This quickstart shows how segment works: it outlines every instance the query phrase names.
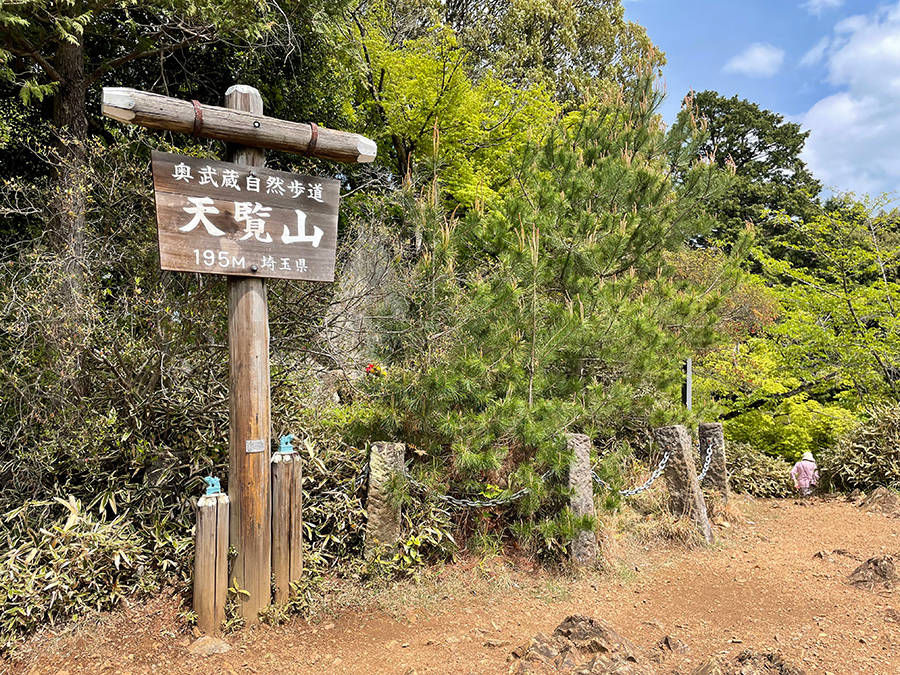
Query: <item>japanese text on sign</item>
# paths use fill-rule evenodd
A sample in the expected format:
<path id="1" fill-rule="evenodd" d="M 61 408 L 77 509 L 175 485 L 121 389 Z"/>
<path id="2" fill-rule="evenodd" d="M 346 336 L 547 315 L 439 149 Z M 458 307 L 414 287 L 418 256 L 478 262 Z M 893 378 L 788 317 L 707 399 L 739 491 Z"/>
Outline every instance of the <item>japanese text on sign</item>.
<path id="1" fill-rule="evenodd" d="M 291 174 L 209 160 L 153 152 L 153 167 L 162 269 L 330 281 L 333 277 L 340 184 L 335 180 Z"/>

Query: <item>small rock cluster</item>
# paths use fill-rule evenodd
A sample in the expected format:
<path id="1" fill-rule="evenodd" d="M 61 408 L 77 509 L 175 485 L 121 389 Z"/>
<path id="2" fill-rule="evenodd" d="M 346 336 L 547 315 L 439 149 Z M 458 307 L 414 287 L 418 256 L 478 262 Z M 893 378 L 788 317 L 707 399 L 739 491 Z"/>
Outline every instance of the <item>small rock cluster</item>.
<path id="1" fill-rule="evenodd" d="M 651 663 L 641 660 L 638 648 L 601 620 L 573 614 L 565 619 L 549 637 L 539 633 L 527 644 L 513 651 L 510 660 L 509 675 L 656 675 L 657 671 Z M 730 662 L 714 658 L 707 659 L 693 669 L 689 675 L 806 675 L 804 670 L 785 662 L 779 654 L 757 652 L 747 648 Z M 688 645 L 673 636 L 666 636 L 657 645 L 659 651 L 648 660 L 662 660 L 666 652 L 685 653 L 689 651 Z"/>
<path id="2" fill-rule="evenodd" d="M 546 675 L 564 673 L 575 675 L 655 675 L 649 665 L 638 664 L 638 650 L 632 643 L 622 637 L 603 621 L 579 615 L 574 615 L 565 619 L 549 637 L 539 633 L 527 644 L 517 649 L 512 653 L 509 671 L 510 675 Z"/>
<path id="3" fill-rule="evenodd" d="M 715 659 L 709 659 L 696 668 L 690 675 L 806 675 L 805 671 L 784 661 L 780 655 L 769 653 L 759 653 L 749 649 L 744 651 L 736 657 L 733 663 L 722 663 Z"/>
<path id="4" fill-rule="evenodd" d="M 897 586 L 898 578 L 895 559 L 890 554 L 869 559 L 852 572 L 848 579 L 849 583 L 854 586 L 872 591 L 883 588 L 889 590 Z"/>

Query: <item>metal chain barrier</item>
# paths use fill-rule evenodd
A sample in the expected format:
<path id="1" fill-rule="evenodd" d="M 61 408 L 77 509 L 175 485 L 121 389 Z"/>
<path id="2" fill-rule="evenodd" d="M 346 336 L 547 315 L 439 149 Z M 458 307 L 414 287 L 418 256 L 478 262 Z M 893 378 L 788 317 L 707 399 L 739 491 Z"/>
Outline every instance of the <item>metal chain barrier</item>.
<path id="1" fill-rule="evenodd" d="M 441 494 L 436 496 L 441 500 L 450 505 L 459 508 L 486 508 L 496 506 L 503 506 L 519 499 L 530 493 L 530 489 L 524 488 L 508 496 L 501 496 L 479 500 L 464 498 L 459 498 L 448 495 Z M 433 491 L 429 486 L 413 478 L 406 466 L 405 471 L 405 475 L 410 484 L 414 487 L 427 493 L 433 493 Z M 546 472 L 541 478 L 542 481 L 549 477 L 550 472 Z"/>
<path id="2" fill-rule="evenodd" d="M 459 508 L 485 508 L 506 505 L 523 497 L 531 491 L 527 488 L 523 488 L 508 496 L 498 497 L 479 500 L 455 497 L 450 495 L 436 495 L 439 499 L 452 506 Z M 659 464 L 647 480 L 639 487 L 628 490 L 618 490 L 619 494 L 625 497 L 635 496 L 648 490 L 663 473 L 670 457 L 670 451 L 666 451 Z M 404 472 L 407 479 L 412 486 L 426 493 L 433 493 L 432 489 L 424 483 L 414 479 L 407 466 Z M 698 481 L 702 481 L 705 477 L 711 463 L 712 451 L 711 443 L 707 449 L 705 460 L 702 470 L 698 477 Z M 369 475 L 369 467 L 367 462 L 362 471 L 355 481 L 355 489 L 361 487 Z M 591 472 L 594 482 L 608 490 L 612 487 L 600 478 L 593 468 Z M 541 477 L 542 481 L 546 480 L 550 475 L 549 470 Z"/>
<path id="3" fill-rule="evenodd" d="M 662 458 L 661 462 L 644 484 L 636 488 L 629 490 L 620 490 L 618 493 L 625 497 L 634 496 L 648 490 L 664 471 L 670 457 L 670 451 L 666 451 Z"/>
<path id="4" fill-rule="evenodd" d="M 702 469 L 698 477 L 698 483 L 702 483 L 709 469 L 711 464 L 711 460 L 713 453 L 713 442 L 709 441 L 707 445 L 706 455 Z M 702 451 L 702 447 L 700 450 Z"/>
<path id="5" fill-rule="evenodd" d="M 619 490 L 618 493 L 623 496 L 633 496 L 648 490 L 664 471 L 670 456 L 670 452 L 666 451 L 660 463 L 645 483 L 637 488 L 629 490 Z M 608 490 L 612 487 L 600 478 L 596 471 L 592 469 L 592 475 L 595 482 Z"/>

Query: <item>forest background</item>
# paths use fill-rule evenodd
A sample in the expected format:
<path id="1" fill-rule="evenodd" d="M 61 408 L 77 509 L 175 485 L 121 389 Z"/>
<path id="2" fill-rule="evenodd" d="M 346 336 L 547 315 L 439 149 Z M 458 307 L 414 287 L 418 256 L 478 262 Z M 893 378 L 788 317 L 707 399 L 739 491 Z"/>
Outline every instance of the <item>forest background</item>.
<path id="1" fill-rule="evenodd" d="M 800 158 L 807 132 L 749 101 L 686 91 L 682 113 L 669 128 L 657 113 L 665 58 L 639 25 L 625 21 L 621 0 L 545 3 L 528 0 L 299 3 L 258 0 L 129 2 L 0 0 L 0 508 L 5 545 L 0 562 L 0 637 L 6 650 L 36 626 L 115 605 L 122 597 L 171 585 L 185 592 L 191 575 L 193 508 L 207 474 L 228 478 L 226 287 L 221 277 L 159 271 L 149 165 L 150 148 L 220 159 L 221 144 L 113 123 L 99 115 L 100 87 L 125 86 L 218 105 L 232 83 L 259 88 L 269 116 L 362 133 L 379 142 L 375 164 L 351 167 L 269 152 L 272 168 L 340 178 L 343 188 L 336 283 L 270 282 L 273 436 L 293 433 L 303 456 L 307 577 L 293 607 L 301 611 L 326 573 L 359 578 L 402 573 L 456 555 L 514 546 L 552 565 L 579 528 L 596 527 L 567 513 L 565 432 L 591 436 L 598 495 L 608 513 L 624 507 L 618 491 L 659 461 L 649 439 L 654 425 L 724 420 L 734 489 L 768 497 L 789 494 L 788 463 L 813 450 L 832 489 L 899 484 L 900 356 L 897 339 L 898 219 L 887 200 L 825 191 Z M 369 442 L 405 441 L 411 478 L 394 487 L 405 513 L 401 549 L 391 561 L 363 561 L 364 493 L 361 487 Z M 473 499 L 507 497 L 526 489 L 527 496 L 481 510 L 451 510 L 436 494 Z M 682 366 L 691 357 L 695 373 L 692 411 L 681 405 Z"/>

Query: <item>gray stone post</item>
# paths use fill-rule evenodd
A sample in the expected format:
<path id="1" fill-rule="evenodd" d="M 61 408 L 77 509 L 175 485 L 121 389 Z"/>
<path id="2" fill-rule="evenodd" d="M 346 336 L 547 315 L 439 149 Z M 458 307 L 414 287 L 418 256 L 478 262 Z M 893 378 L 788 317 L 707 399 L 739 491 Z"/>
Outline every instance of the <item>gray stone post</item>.
<path id="1" fill-rule="evenodd" d="M 707 473 L 702 484 L 712 487 L 720 493 L 723 501 L 727 502 L 729 498 L 729 490 L 727 476 L 727 468 L 725 454 L 725 446 L 723 425 L 719 423 L 700 423 L 699 428 L 699 443 L 701 451 L 701 460 L 705 460 L 707 451 L 713 453 Z"/>
<path id="2" fill-rule="evenodd" d="M 403 475 L 405 458 L 405 445 L 401 443 L 381 443 L 372 443 L 370 450 L 367 507 L 368 519 L 365 540 L 365 553 L 367 557 L 393 550 L 399 540 L 401 527 L 401 515 L 399 507 L 392 504 L 388 490 L 391 477 L 396 474 Z"/>
<path id="3" fill-rule="evenodd" d="M 705 501 L 697 477 L 692 448 L 692 439 L 687 429 L 682 424 L 655 429 L 654 434 L 655 440 L 662 450 L 671 453 L 665 469 L 665 474 L 669 498 L 669 510 L 677 517 L 689 517 L 695 524 L 707 543 L 712 543 L 713 536 L 707 513 Z"/>
<path id="4" fill-rule="evenodd" d="M 570 434 L 566 436 L 568 448 L 573 452 L 572 462 L 569 472 L 569 487 L 572 492 L 570 499 L 570 509 L 575 517 L 581 517 L 586 515 L 595 516 L 590 458 L 591 440 L 586 434 Z M 576 566 L 588 565 L 595 561 L 597 554 L 597 544 L 594 530 L 581 530 L 570 544 L 570 558 Z"/>

